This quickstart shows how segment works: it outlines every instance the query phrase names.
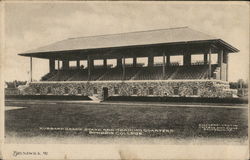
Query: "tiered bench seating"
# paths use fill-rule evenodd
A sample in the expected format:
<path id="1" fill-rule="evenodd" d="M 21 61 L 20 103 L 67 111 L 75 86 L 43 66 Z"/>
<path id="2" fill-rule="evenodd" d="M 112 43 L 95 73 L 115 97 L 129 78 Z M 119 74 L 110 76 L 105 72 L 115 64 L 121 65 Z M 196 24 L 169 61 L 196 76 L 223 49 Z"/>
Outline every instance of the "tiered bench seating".
<path id="1" fill-rule="evenodd" d="M 139 67 L 127 66 L 125 69 L 125 75 L 124 80 L 153 80 L 184 79 L 207 79 L 208 65 L 192 65 L 190 66 L 166 66 L 165 73 L 165 77 L 163 77 L 163 71 L 162 66 L 146 67 Z M 119 80 L 123 80 L 123 71 L 122 67 L 108 68 L 101 68 L 97 67 L 99 68 L 95 68 L 91 71 L 91 75 L 92 76 L 88 77 L 88 68 L 84 69 L 74 69 L 55 71 L 49 73 L 42 77 L 42 81 L 89 81 L 87 80 L 94 81 L 100 81 Z M 212 71 L 216 70 L 216 65 L 212 65 Z"/>
<path id="2" fill-rule="evenodd" d="M 133 79 L 135 80 L 157 80 L 162 78 L 162 67 L 143 67 L 139 74 Z"/>
<path id="3" fill-rule="evenodd" d="M 183 66 L 179 67 L 177 71 L 175 72 L 173 77 L 170 78 L 173 79 L 206 79 L 207 77 L 208 69 L 208 65 L 194 65 L 190 66 Z M 215 68 L 215 66 L 212 66 L 212 72 Z"/>

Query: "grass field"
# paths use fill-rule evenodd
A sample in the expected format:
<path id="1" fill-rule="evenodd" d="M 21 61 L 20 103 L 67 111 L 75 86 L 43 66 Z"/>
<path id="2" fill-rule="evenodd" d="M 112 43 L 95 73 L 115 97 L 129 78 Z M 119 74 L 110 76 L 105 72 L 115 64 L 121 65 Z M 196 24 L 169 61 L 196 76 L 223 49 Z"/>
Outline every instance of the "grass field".
<path id="1" fill-rule="evenodd" d="M 60 102 L 48 103 L 44 102 L 34 103 L 13 103 L 10 102 L 6 103 L 6 108 L 11 106 L 20 107 L 26 107 L 19 109 L 6 111 L 5 120 L 5 125 L 6 139 L 13 137 L 21 137 L 25 138 L 40 137 L 57 137 L 61 138 L 74 137 L 87 138 L 85 137 L 103 138 L 118 137 L 126 138 L 130 137 L 137 138 L 137 137 L 144 138 L 150 137 L 182 139 L 211 138 L 236 139 L 245 140 L 247 137 L 247 108 L 234 106 L 235 107 L 205 107 L 201 105 L 178 106 L 178 104 L 171 105 L 162 103 L 158 105 L 155 103 L 146 104 L 129 103 L 125 104 L 121 103 L 102 103 L 98 104 L 84 103 L 66 103 Z M 89 129 L 93 129 L 101 131 L 109 129 L 114 130 L 128 129 L 122 131 L 115 135 L 109 134 L 90 134 Z M 129 129 L 133 131 L 140 129 L 144 130 L 140 136 L 131 134 L 125 134 Z M 217 130 L 205 130 L 201 126 L 205 125 L 209 125 L 209 127 L 217 126 Z M 237 128 L 230 130 L 232 126 Z M 65 130 L 65 128 L 71 128 L 71 130 Z M 168 132 L 157 132 L 164 130 Z M 74 130 L 75 127 L 79 130 Z M 55 129 L 47 129 L 51 128 Z"/>

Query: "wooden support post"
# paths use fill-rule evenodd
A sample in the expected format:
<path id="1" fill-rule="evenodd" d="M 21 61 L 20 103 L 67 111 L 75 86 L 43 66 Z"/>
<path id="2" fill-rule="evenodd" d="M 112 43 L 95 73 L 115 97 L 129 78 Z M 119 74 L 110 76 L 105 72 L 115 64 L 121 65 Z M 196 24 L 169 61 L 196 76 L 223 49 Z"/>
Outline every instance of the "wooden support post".
<path id="1" fill-rule="evenodd" d="M 186 66 L 187 64 L 187 57 L 185 53 L 183 56 L 183 65 Z"/>
<path id="2" fill-rule="evenodd" d="M 76 61 L 77 65 L 77 69 L 80 69 L 80 60 L 78 60 Z"/>
<path id="3" fill-rule="evenodd" d="M 69 69 L 69 60 L 64 60 L 61 62 L 63 62 L 62 66 L 63 64 L 62 68 L 65 70 Z"/>
<path id="4" fill-rule="evenodd" d="M 49 59 L 49 71 L 52 72 L 55 70 L 55 59 Z"/>
<path id="5" fill-rule="evenodd" d="M 208 64 L 208 54 L 206 52 L 204 55 L 204 64 Z"/>
<path id="6" fill-rule="evenodd" d="M 125 57 L 123 55 L 122 62 L 122 70 L 123 68 L 122 80 L 125 80 Z"/>
<path id="7" fill-rule="evenodd" d="M 91 74 L 91 61 L 90 63 L 91 59 L 90 61 L 90 56 L 87 57 L 88 71 L 88 80 L 90 80 Z"/>
<path id="8" fill-rule="evenodd" d="M 186 67 L 187 66 L 191 65 L 191 53 L 190 55 L 187 51 L 185 54 L 184 52 L 183 59 L 183 63 Z"/>
<path id="9" fill-rule="evenodd" d="M 117 67 L 121 67 L 122 65 L 122 60 L 123 59 L 119 58 L 117 60 Z"/>
<path id="10" fill-rule="evenodd" d="M 32 82 L 33 81 L 32 76 L 32 71 L 33 73 L 32 68 L 32 57 L 30 57 L 30 82 Z"/>
<path id="11" fill-rule="evenodd" d="M 60 73 L 60 62 L 59 59 L 57 64 L 58 66 L 57 72 L 58 76 L 58 81 L 60 79 L 59 75 L 60 77 L 59 71 Z"/>
<path id="12" fill-rule="evenodd" d="M 221 54 L 223 54 L 223 50 L 220 50 L 220 52 L 218 52 L 217 57 L 217 61 L 219 68 L 221 65 Z"/>
<path id="13" fill-rule="evenodd" d="M 106 69 L 107 67 L 107 59 L 103 59 L 103 65 Z"/>
<path id="14" fill-rule="evenodd" d="M 163 52 L 163 69 L 162 67 L 163 71 L 162 74 L 163 72 L 163 79 L 165 79 L 165 74 L 166 70 L 165 72 L 166 68 L 166 59 L 165 52 Z"/>
<path id="15" fill-rule="evenodd" d="M 167 66 L 170 66 L 170 55 L 167 55 Z"/>
<path id="16" fill-rule="evenodd" d="M 212 70 L 211 65 L 211 48 L 209 48 L 209 68 L 208 72 L 209 72 L 208 74 L 208 78 L 211 79 L 211 73 L 212 75 L 211 70 Z"/>
<path id="17" fill-rule="evenodd" d="M 191 58 L 192 60 L 191 56 L 192 57 L 190 53 L 189 52 L 187 56 L 188 58 L 187 62 L 190 67 L 191 64 Z"/>
<path id="18" fill-rule="evenodd" d="M 220 80 L 222 80 L 223 72 L 223 68 L 222 70 L 223 65 L 222 67 L 223 63 L 223 55 L 224 53 L 223 48 L 220 52 L 219 54 L 218 52 L 218 64 L 220 68 Z"/>
<path id="19" fill-rule="evenodd" d="M 148 59 L 148 67 L 153 67 L 154 65 L 154 56 L 149 56 Z"/>
<path id="20" fill-rule="evenodd" d="M 229 65 L 228 61 L 229 61 L 228 53 L 226 53 L 226 81 L 228 81 L 229 73 Z"/>
<path id="21" fill-rule="evenodd" d="M 61 61 L 57 60 L 57 69 L 59 72 L 60 68 L 60 62 Z"/>
<path id="22" fill-rule="evenodd" d="M 137 57 L 133 57 L 133 67 L 136 67 L 137 65 Z"/>

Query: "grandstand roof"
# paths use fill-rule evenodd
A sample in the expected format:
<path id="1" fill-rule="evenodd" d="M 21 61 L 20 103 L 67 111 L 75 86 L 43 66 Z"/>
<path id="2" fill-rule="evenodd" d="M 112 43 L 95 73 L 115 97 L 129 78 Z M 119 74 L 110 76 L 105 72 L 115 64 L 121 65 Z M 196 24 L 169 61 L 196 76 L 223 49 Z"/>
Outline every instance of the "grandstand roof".
<path id="1" fill-rule="evenodd" d="M 30 50 L 24 53 L 18 54 L 24 56 L 29 56 L 42 58 L 49 57 L 48 53 L 57 52 L 61 52 L 79 50 L 84 50 L 103 49 L 108 48 L 127 47 L 152 45 L 181 43 L 200 42 L 208 42 L 212 41 L 218 43 L 223 47 L 229 51 L 227 52 L 238 52 L 238 50 L 229 44 L 220 39 L 189 28 L 190 27 L 180 27 L 178 28 L 173 28 L 153 30 L 132 32 L 126 33 L 113 34 L 92 36 L 84 37 L 70 38 L 60 41 L 32 50 Z"/>

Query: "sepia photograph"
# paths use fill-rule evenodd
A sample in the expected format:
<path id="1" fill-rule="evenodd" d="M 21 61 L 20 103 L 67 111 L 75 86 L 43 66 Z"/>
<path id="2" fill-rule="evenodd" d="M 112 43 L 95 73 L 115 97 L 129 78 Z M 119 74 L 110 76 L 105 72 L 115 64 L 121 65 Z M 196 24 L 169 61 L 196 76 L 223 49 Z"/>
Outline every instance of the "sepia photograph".
<path id="1" fill-rule="evenodd" d="M 3 23 L 1 29 L 1 77 L 3 93 L 2 115 L 3 119 L 2 146 L 0 156 L 4 159 L 147 159 L 249 159 L 248 122 L 249 45 L 249 2 L 203 2 L 125 1 L 114 2 L 110 1 L 38 1 L 10 2 L 4 1 L 1 6 L 1 18 Z"/>

